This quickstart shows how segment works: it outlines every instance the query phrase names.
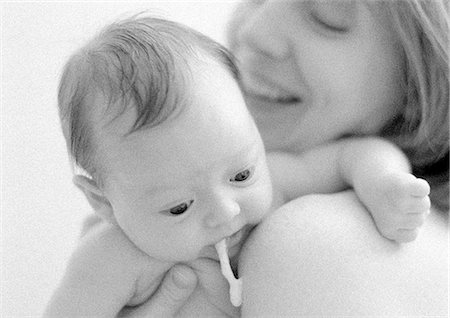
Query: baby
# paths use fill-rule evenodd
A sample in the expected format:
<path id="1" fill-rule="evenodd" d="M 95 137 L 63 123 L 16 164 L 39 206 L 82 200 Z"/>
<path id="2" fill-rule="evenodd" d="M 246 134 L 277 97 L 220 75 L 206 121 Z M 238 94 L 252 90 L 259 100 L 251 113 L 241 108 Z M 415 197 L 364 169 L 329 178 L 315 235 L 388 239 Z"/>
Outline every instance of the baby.
<path id="1" fill-rule="evenodd" d="M 168 270 L 176 263 L 189 263 L 199 258 L 220 259 L 223 273 L 230 283 L 233 305 L 240 305 L 240 281 L 235 279 L 231 268 L 235 269 L 239 251 L 250 231 L 271 211 L 287 201 L 308 193 L 333 192 L 353 186 L 364 204 L 368 207 L 381 233 L 398 242 L 413 240 L 429 209 L 428 183 L 409 174 L 408 160 L 397 148 L 384 140 L 364 138 L 343 140 L 303 154 L 271 153 L 266 156 L 262 140 L 245 104 L 238 84 L 239 74 L 232 57 L 222 46 L 193 30 L 173 22 L 147 17 L 136 17 L 112 24 L 69 59 L 60 83 L 59 104 L 63 130 L 72 159 L 90 176 L 76 175 L 73 181 L 83 192 L 97 214 L 107 221 L 86 235 L 68 263 L 67 270 L 46 311 L 45 316 L 116 316 L 124 306 L 141 304 L 151 296 Z"/>

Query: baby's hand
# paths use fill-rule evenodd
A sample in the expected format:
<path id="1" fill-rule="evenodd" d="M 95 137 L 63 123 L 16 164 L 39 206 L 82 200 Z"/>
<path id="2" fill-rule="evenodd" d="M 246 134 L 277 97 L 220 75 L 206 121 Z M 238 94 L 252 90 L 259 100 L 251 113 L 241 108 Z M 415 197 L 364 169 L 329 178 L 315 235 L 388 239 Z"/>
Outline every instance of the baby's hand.
<path id="1" fill-rule="evenodd" d="M 417 238 L 419 228 L 423 225 L 426 218 L 429 214 L 431 205 L 429 195 L 430 191 L 430 187 L 427 181 L 417 178 L 411 174 L 402 172 L 397 172 L 382 175 L 373 186 L 372 195 L 368 194 L 369 202 L 366 202 L 370 210 L 378 228 L 382 235 L 389 239 L 399 242 L 410 242 Z"/>

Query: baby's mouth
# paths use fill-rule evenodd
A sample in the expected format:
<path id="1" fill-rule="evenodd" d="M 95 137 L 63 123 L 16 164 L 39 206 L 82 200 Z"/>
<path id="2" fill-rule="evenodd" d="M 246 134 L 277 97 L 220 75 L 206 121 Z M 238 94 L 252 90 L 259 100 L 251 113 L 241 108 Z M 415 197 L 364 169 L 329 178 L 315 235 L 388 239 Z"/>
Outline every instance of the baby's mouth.
<path id="1" fill-rule="evenodd" d="M 242 278 L 236 278 L 232 270 L 228 253 L 227 239 L 223 239 L 215 245 L 215 247 L 219 257 L 222 275 L 227 279 L 229 285 L 230 301 L 235 307 L 239 307 L 242 303 Z"/>
<path id="2" fill-rule="evenodd" d="M 243 237 L 245 229 L 246 229 L 245 227 L 241 228 L 241 229 L 225 239 L 225 240 L 229 249 L 235 246 L 240 243 Z"/>

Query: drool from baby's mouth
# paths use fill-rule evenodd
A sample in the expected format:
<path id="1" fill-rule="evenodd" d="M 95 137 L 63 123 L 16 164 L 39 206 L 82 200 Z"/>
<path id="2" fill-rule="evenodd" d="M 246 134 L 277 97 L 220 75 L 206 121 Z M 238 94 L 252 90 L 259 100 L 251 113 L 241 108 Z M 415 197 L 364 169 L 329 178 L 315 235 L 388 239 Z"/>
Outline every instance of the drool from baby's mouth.
<path id="1" fill-rule="evenodd" d="M 226 239 L 223 239 L 215 245 L 216 250 L 220 259 L 221 271 L 223 275 L 227 280 L 229 284 L 230 288 L 229 290 L 231 303 L 236 307 L 239 307 L 242 303 L 242 278 L 236 279 L 232 271 L 228 254 L 227 248 Z"/>

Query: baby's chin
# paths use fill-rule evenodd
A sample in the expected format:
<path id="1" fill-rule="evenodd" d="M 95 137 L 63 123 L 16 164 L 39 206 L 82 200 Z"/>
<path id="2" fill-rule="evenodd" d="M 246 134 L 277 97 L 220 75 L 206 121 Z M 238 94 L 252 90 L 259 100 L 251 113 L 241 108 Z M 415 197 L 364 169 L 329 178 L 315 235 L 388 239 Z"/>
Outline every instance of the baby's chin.
<path id="1" fill-rule="evenodd" d="M 214 245 L 207 245 L 209 246 L 205 246 L 198 254 L 197 260 L 199 258 L 203 258 L 219 261 L 219 257 L 216 250 Z"/>
<path id="2" fill-rule="evenodd" d="M 235 233 L 229 237 L 225 238 L 226 243 L 227 247 L 227 254 L 233 267 L 237 262 L 241 250 L 244 243 L 255 226 L 250 224 L 245 226 Z M 180 259 L 172 260 L 172 262 L 179 263 L 184 263 L 188 264 L 194 262 L 198 259 L 208 259 L 216 261 L 220 261 L 218 253 L 215 246 L 218 242 L 216 244 L 210 245 L 205 246 L 198 251 L 191 251 L 191 253 L 185 255 L 184 259 Z"/>
<path id="3" fill-rule="evenodd" d="M 212 245 L 204 248 L 199 254 L 198 258 L 204 258 L 211 259 L 217 261 L 219 261 L 219 257 L 215 247 L 216 246 Z M 231 260 L 237 258 L 240 251 L 240 246 L 233 246 L 232 248 L 228 250 L 228 255 L 230 259 Z"/>
<path id="4" fill-rule="evenodd" d="M 216 261 L 219 261 L 219 257 L 217 253 L 216 249 L 214 245 L 208 245 L 199 250 L 193 251 L 186 253 L 186 250 L 181 252 L 177 255 L 164 255 L 159 258 L 155 257 L 164 263 L 171 264 L 175 264 L 180 263 L 189 264 L 193 263 L 199 259 L 208 259 Z M 238 253 L 232 249 L 231 251 L 230 257 L 236 257 Z M 181 255 L 182 252 L 184 252 L 184 255 Z"/>
<path id="5" fill-rule="evenodd" d="M 227 254 L 230 260 L 230 262 L 233 268 L 237 265 L 240 252 L 244 243 L 253 227 L 251 226 L 247 226 L 242 229 L 230 237 L 226 238 L 225 240 L 227 248 Z M 215 245 L 210 245 L 203 248 L 200 252 L 198 258 L 205 258 L 217 261 L 220 261 L 220 259 Z"/>

